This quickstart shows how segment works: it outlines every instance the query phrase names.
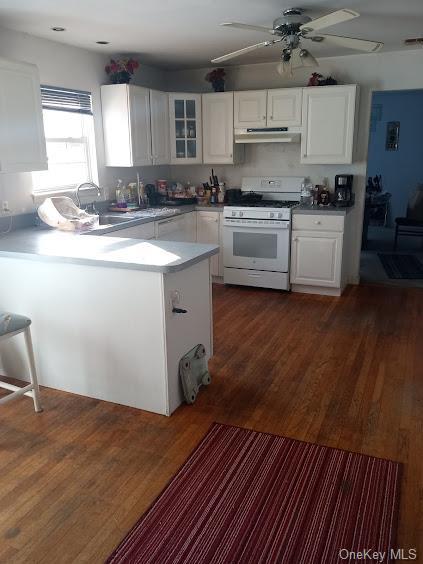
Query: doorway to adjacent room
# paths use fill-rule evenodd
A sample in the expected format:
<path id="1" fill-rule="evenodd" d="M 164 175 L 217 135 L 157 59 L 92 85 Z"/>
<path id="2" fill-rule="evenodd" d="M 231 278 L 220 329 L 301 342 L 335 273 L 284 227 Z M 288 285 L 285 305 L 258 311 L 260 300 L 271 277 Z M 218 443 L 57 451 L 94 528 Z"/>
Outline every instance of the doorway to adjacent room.
<path id="1" fill-rule="evenodd" d="M 423 90 L 402 90 L 400 91 L 377 91 L 373 93 L 372 100 L 367 169 L 367 178 L 360 273 L 362 282 L 372 282 L 393 285 L 423 287 L 423 145 L 422 141 L 423 121 Z"/>

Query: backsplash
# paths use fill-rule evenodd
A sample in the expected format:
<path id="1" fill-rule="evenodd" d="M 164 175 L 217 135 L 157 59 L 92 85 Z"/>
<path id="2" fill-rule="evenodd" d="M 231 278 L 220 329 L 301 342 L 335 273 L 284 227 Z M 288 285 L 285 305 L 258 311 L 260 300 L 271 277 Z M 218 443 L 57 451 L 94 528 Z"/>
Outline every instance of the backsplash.
<path id="1" fill-rule="evenodd" d="M 356 174 L 359 172 L 357 164 L 349 165 L 306 165 L 300 163 L 300 144 L 261 143 L 257 144 L 246 144 L 244 164 L 235 165 L 172 165 L 170 169 L 172 180 L 178 180 L 182 182 L 190 182 L 195 185 L 208 181 L 212 166 L 220 181 L 225 181 L 228 187 L 240 187 L 242 177 L 255 176 L 301 176 L 310 177 L 313 183 L 318 184 L 322 183 L 323 178 L 328 178 L 330 188 L 333 188 L 335 175 L 342 173 Z M 359 189 L 360 183 L 355 183 L 355 188 Z"/>

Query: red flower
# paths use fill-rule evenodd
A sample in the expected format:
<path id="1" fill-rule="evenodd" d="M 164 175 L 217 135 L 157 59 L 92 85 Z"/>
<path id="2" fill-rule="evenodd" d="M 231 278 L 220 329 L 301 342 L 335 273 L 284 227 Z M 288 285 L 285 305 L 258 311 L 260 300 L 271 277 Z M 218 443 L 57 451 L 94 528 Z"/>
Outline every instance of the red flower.
<path id="1" fill-rule="evenodd" d="M 207 74 L 205 78 L 206 80 L 207 81 L 212 83 L 218 81 L 223 80 L 226 75 L 224 68 L 217 68 Z"/>
<path id="2" fill-rule="evenodd" d="M 139 68 L 139 62 L 132 58 L 127 60 L 117 60 L 111 59 L 109 64 L 105 68 L 106 74 L 116 74 L 125 71 L 132 75 L 134 73 L 135 69 Z"/>

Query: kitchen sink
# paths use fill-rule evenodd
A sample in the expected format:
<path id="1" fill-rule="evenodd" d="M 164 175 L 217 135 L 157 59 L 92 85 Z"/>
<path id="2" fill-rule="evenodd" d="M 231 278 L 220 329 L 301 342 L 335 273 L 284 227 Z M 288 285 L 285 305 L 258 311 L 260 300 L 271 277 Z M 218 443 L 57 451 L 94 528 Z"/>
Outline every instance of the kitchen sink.
<path id="1" fill-rule="evenodd" d="M 135 220 L 134 219 L 134 217 L 127 217 L 123 214 L 119 215 L 110 215 L 106 214 L 104 215 L 100 215 L 99 218 L 99 225 L 101 226 L 112 225 L 116 225 L 122 223 Z"/>

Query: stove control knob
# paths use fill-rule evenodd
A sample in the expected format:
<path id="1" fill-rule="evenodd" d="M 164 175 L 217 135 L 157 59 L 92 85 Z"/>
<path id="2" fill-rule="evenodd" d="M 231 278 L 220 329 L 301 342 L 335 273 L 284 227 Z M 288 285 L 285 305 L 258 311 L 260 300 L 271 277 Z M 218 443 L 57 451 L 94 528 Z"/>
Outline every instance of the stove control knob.
<path id="1" fill-rule="evenodd" d="M 236 217 L 236 212 L 234 211 L 232 211 L 232 217 Z"/>
<path id="2" fill-rule="evenodd" d="M 239 217 L 243 217 L 243 213 L 241 210 L 239 213 Z"/>
<path id="3" fill-rule="evenodd" d="M 270 218 L 273 218 L 274 217 L 274 213 L 272 212 L 270 212 L 269 215 Z"/>
<path id="4" fill-rule="evenodd" d="M 282 218 L 283 217 L 283 213 L 281 212 L 278 213 L 278 218 Z"/>

